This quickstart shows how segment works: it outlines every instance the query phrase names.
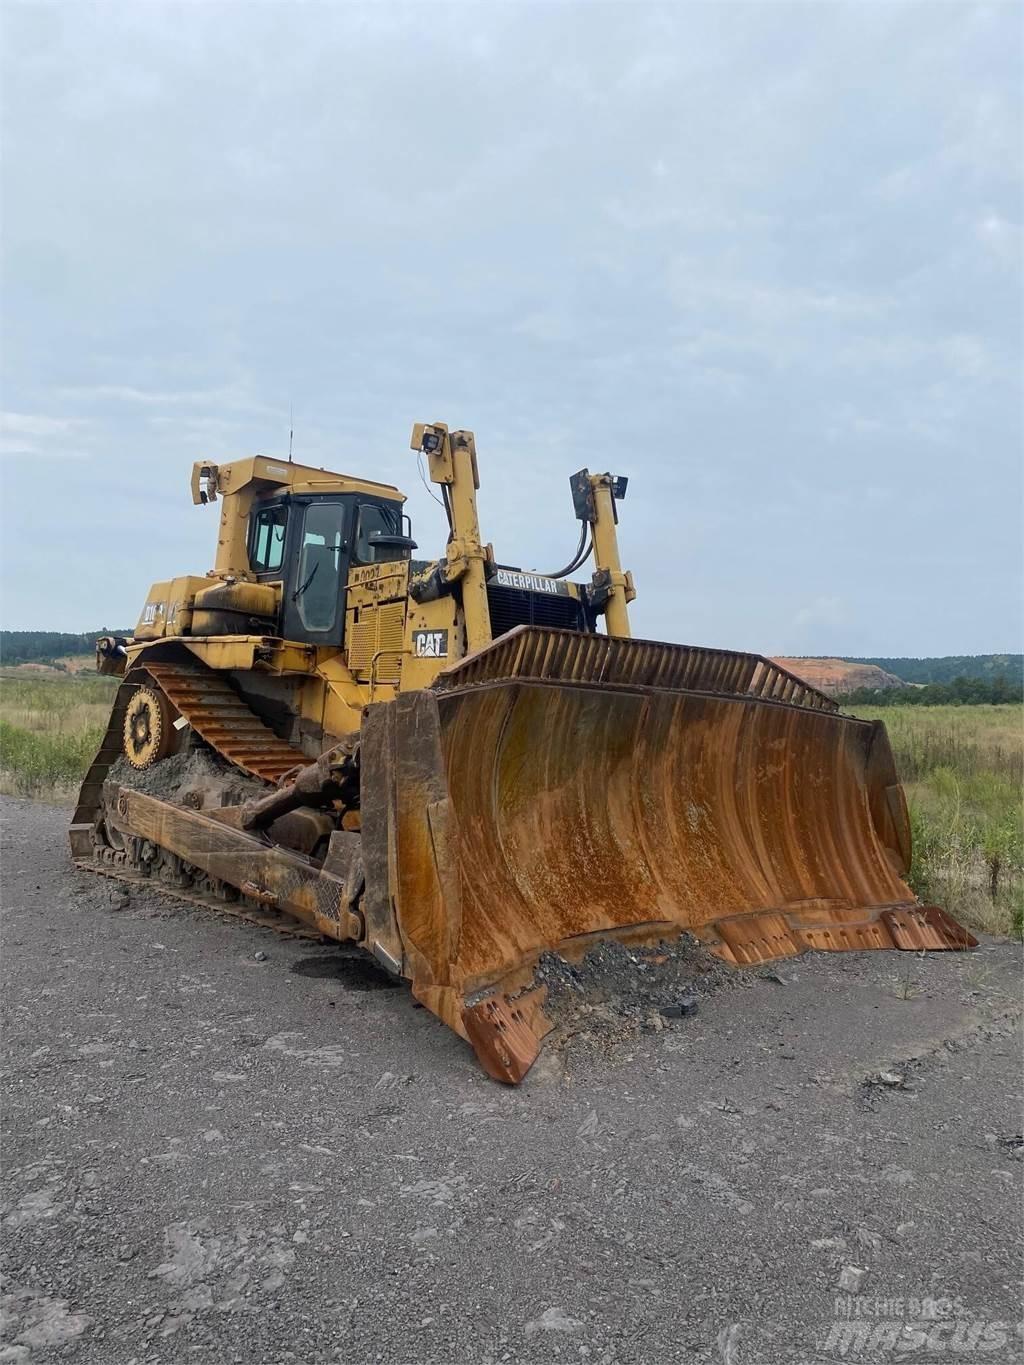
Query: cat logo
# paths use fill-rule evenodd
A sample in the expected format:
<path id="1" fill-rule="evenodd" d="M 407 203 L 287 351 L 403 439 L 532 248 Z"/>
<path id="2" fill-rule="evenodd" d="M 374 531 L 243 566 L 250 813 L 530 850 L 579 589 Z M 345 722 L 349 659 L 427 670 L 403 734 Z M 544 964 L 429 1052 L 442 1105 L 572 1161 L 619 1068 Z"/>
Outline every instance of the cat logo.
<path id="1" fill-rule="evenodd" d="M 413 653 L 416 658 L 448 658 L 448 629 L 441 630 L 413 630 Z"/>

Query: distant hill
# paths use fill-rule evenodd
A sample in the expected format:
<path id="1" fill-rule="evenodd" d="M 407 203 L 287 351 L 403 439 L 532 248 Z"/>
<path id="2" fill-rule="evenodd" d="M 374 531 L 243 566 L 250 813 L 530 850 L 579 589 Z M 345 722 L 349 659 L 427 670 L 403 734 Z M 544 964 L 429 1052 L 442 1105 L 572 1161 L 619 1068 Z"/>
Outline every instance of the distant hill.
<path id="1" fill-rule="evenodd" d="M 927 658 L 892 657 L 860 658 L 853 659 L 849 662 L 874 665 L 908 683 L 917 684 L 948 683 L 958 678 L 976 678 L 991 682 L 1001 676 L 1011 683 L 1024 676 L 1024 654 L 989 654 L 974 656 L 943 656 Z"/>
<path id="2" fill-rule="evenodd" d="M 872 663 L 847 661 L 835 658 L 780 657 L 773 661 L 787 669 L 809 684 L 830 695 L 844 695 L 863 689 L 878 690 L 907 688 L 910 683 Z"/>
<path id="3" fill-rule="evenodd" d="M 948 656 L 920 659 L 906 657 L 845 660 L 825 657 L 777 658 L 776 662 L 826 694 L 842 699 L 844 704 L 901 705 L 906 703 L 930 705 L 1020 702 L 1024 693 L 1024 655 Z"/>
<path id="4" fill-rule="evenodd" d="M 46 631 L 18 631 L 0 630 L 0 663 L 6 666 L 31 663 L 50 664 L 83 655 L 93 656 L 96 638 L 106 634 L 130 635 L 131 631 L 118 631 L 103 627 L 94 631 L 79 633 L 69 633 Z"/>

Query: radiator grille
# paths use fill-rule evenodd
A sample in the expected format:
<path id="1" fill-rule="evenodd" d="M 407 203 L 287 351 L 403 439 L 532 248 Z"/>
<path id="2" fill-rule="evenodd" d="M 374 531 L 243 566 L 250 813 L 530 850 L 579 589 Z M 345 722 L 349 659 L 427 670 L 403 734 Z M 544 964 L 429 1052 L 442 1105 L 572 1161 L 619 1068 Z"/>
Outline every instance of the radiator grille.
<path id="1" fill-rule="evenodd" d="M 487 593 L 492 635 L 495 639 L 518 625 L 533 625 L 580 631 L 592 628 L 585 605 L 575 597 L 512 588 L 491 582 L 487 586 Z"/>
<path id="2" fill-rule="evenodd" d="M 405 608 L 404 600 L 375 607 L 360 607 L 357 620 L 351 622 L 348 632 L 348 660 L 351 671 L 362 680 L 368 680 L 373 667 L 375 681 L 394 683 L 398 681 L 404 640 Z M 372 663 L 376 655 L 376 666 Z"/>

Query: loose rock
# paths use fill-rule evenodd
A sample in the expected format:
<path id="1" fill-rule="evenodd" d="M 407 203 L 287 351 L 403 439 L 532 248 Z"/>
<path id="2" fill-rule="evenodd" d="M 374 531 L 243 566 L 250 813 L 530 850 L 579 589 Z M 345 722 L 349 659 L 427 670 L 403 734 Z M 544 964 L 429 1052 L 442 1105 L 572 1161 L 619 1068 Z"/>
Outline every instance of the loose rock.
<path id="1" fill-rule="evenodd" d="M 553 1307 L 544 1311 L 538 1319 L 527 1322 L 525 1332 L 528 1337 L 533 1336 L 540 1332 L 556 1332 L 570 1334 L 580 1331 L 584 1325 L 581 1320 L 570 1317 L 560 1307 Z"/>
<path id="2" fill-rule="evenodd" d="M 787 985 L 786 979 L 777 971 L 770 970 L 760 973 L 761 979 L 783 986 Z"/>
<path id="3" fill-rule="evenodd" d="M 698 1009 L 698 1002 L 695 996 L 688 995 L 683 997 L 676 1003 L 664 1007 L 659 1011 L 663 1017 L 669 1019 L 687 1017 L 696 1013 Z"/>
<path id="4" fill-rule="evenodd" d="M 866 1280 L 869 1272 L 867 1268 L 848 1265 L 843 1267 L 839 1277 L 838 1286 L 840 1291 L 853 1294 L 858 1293 Z"/>

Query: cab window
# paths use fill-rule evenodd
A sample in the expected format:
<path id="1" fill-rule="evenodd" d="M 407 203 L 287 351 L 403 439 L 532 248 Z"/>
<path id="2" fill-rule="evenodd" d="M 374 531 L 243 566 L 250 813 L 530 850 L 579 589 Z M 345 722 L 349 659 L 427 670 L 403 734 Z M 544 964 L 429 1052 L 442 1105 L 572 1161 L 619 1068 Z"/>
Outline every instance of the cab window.
<path id="1" fill-rule="evenodd" d="M 399 557 L 392 546 L 374 545 L 371 538 L 375 533 L 393 535 L 401 533 L 401 515 L 393 509 L 376 504 L 361 504 L 358 510 L 358 527 L 355 546 L 355 560 L 363 565 L 393 560 Z"/>
<path id="2" fill-rule="evenodd" d="M 345 508 L 343 503 L 319 502 L 307 506 L 305 512 L 296 586 L 293 594 L 303 626 L 309 631 L 330 632 L 335 626 L 341 604 L 340 573 L 344 548 Z"/>
<path id="3" fill-rule="evenodd" d="M 283 504 L 259 510 L 254 521 L 251 556 L 252 569 L 256 574 L 280 570 L 283 560 L 287 510 Z"/>

